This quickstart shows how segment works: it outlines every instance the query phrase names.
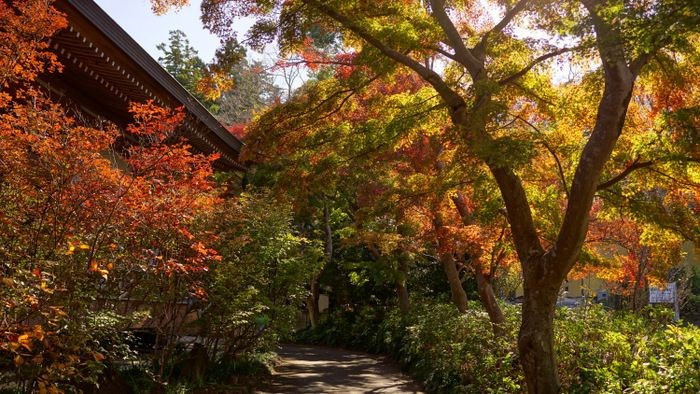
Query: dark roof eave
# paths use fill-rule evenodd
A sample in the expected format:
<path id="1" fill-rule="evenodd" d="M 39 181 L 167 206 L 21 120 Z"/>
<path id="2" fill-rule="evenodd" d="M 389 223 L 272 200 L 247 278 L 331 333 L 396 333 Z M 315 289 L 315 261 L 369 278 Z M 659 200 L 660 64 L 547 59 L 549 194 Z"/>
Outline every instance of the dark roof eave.
<path id="1" fill-rule="evenodd" d="M 88 21 L 96 26 L 102 33 L 125 53 L 140 67 L 207 127 L 223 142 L 237 153 L 241 150 L 243 143 L 218 122 L 206 108 L 195 98 L 173 77 L 156 61 L 127 33 L 107 14 L 92 0 L 65 0 L 84 16 Z"/>

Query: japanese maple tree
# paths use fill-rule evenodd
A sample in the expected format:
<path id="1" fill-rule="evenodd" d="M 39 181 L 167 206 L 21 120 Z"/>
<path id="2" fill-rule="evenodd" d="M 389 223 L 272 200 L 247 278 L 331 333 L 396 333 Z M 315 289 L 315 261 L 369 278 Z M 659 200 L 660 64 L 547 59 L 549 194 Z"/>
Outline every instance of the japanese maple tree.
<path id="1" fill-rule="evenodd" d="M 305 41 L 305 33 L 315 26 L 342 33 L 344 42 L 359 53 L 354 61 L 374 70 L 389 69 L 397 66 L 411 70 L 432 87 L 441 100 L 454 128 L 454 142 L 487 167 L 505 204 L 511 233 L 524 276 L 523 320 L 519 340 L 521 359 L 529 392 L 558 392 L 559 386 L 553 342 L 553 314 L 560 285 L 577 261 L 587 233 L 590 209 L 599 191 L 625 178 L 631 170 L 606 178 L 617 141 L 627 128 L 629 106 L 639 75 L 653 70 L 648 65 L 660 54 L 687 49 L 688 38 L 697 30 L 699 10 L 696 3 L 671 0 L 628 2 L 608 0 L 556 1 L 495 1 L 491 3 L 435 0 L 427 1 L 319 1 L 315 0 L 263 1 L 216 0 L 203 2 L 203 21 L 214 31 L 225 37 L 232 33 L 231 26 L 236 17 L 251 16 L 258 20 L 249 33 L 248 43 L 259 47 L 276 39 L 284 51 L 299 51 Z M 572 125 L 583 138 L 577 148 L 571 151 L 573 176 L 562 177 L 564 202 L 547 228 L 532 214 L 538 211 L 524 175 L 535 157 L 530 148 L 533 137 L 508 133 L 514 123 L 507 113 L 513 101 L 530 102 L 540 107 L 553 106 L 548 97 L 555 78 L 542 64 L 564 54 L 574 55 L 589 78 L 572 82 L 591 83 L 594 95 L 585 107 L 586 117 Z M 544 39 L 531 39 L 522 31 L 529 28 L 544 33 Z M 161 10 L 169 5 L 183 5 L 183 1 L 154 1 Z M 538 129 L 557 120 L 551 117 L 535 124 Z"/>

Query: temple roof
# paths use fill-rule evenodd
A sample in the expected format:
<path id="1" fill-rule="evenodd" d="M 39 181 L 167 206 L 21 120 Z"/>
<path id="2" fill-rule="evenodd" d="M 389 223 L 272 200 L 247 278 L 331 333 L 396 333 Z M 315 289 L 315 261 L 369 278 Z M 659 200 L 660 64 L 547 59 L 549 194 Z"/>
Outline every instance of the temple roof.
<path id="1" fill-rule="evenodd" d="M 211 113 L 138 44 L 108 15 L 93 0 L 58 0 L 55 4 L 56 8 L 67 15 L 68 27 L 51 38 L 50 46 L 64 66 L 63 72 L 49 75 L 42 79 L 52 91 L 68 98 L 82 109 L 93 116 L 108 120 L 122 127 L 132 121 L 128 109 L 129 103 L 153 100 L 156 104 L 167 107 L 184 107 L 187 114 L 184 124 L 186 138 L 196 150 L 205 153 L 220 153 L 220 158 L 216 163 L 217 167 L 230 170 L 246 170 L 237 160 L 242 143 L 214 118 Z"/>

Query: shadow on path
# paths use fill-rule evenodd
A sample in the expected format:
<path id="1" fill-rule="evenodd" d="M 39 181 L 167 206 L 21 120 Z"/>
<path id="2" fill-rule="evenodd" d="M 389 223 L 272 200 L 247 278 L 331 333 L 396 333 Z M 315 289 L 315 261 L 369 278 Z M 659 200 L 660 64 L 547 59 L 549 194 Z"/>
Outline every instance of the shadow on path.
<path id="1" fill-rule="evenodd" d="M 282 361 L 277 367 L 270 384 L 260 389 L 257 393 L 333 393 L 337 392 L 348 393 L 423 393 L 419 386 L 409 378 L 402 374 L 398 366 L 383 357 L 335 348 L 300 345 L 283 345 L 278 353 Z"/>

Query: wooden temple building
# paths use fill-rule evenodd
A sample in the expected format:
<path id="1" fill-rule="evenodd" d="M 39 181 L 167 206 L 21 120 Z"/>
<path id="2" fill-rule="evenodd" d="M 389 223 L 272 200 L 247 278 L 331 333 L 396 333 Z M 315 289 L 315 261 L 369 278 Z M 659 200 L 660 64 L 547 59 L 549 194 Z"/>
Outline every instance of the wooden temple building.
<path id="1" fill-rule="evenodd" d="M 187 115 L 182 132 L 194 149 L 203 153 L 220 153 L 220 158 L 214 165 L 222 170 L 245 171 L 237 158 L 243 144 L 222 125 L 108 15 L 93 0 L 59 0 L 54 3 L 55 8 L 66 14 L 69 26 L 51 38 L 50 47 L 57 55 L 64 67 L 62 72 L 49 74 L 42 77 L 41 82 L 50 92 L 92 118 L 109 121 L 122 128 L 132 120 L 128 108 L 130 103 L 151 100 L 158 105 L 171 108 L 184 107 Z"/>
<path id="2" fill-rule="evenodd" d="M 68 26 L 49 39 L 50 48 L 63 66 L 62 72 L 47 73 L 41 76 L 39 82 L 53 98 L 62 103 L 87 122 L 111 122 L 123 130 L 133 120 L 128 108 L 131 102 L 141 103 L 151 100 L 159 106 L 172 108 L 183 107 L 187 115 L 180 131 L 196 151 L 207 154 L 218 153 L 221 157 L 214 163 L 217 169 L 236 173 L 242 179 L 246 168 L 237 160 L 243 143 L 233 135 L 177 81 L 92 0 L 58 0 L 52 5 L 67 16 Z M 119 299 L 119 308 L 124 311 L 152 310 L 152 316 L 136 323 L 132 328 L 140 332 L 147 332 L 167 321 L 176 322 L 180 336 L 197 334 L 184 327 L 199 317 L 196 308 L 185 300 L 173 305 L 127 299 Z M 119 145 L 128 146 L 130 137 L 125 134 Z M 121 167 L 120 158 L 109 156 L 111 160 Z"/>

